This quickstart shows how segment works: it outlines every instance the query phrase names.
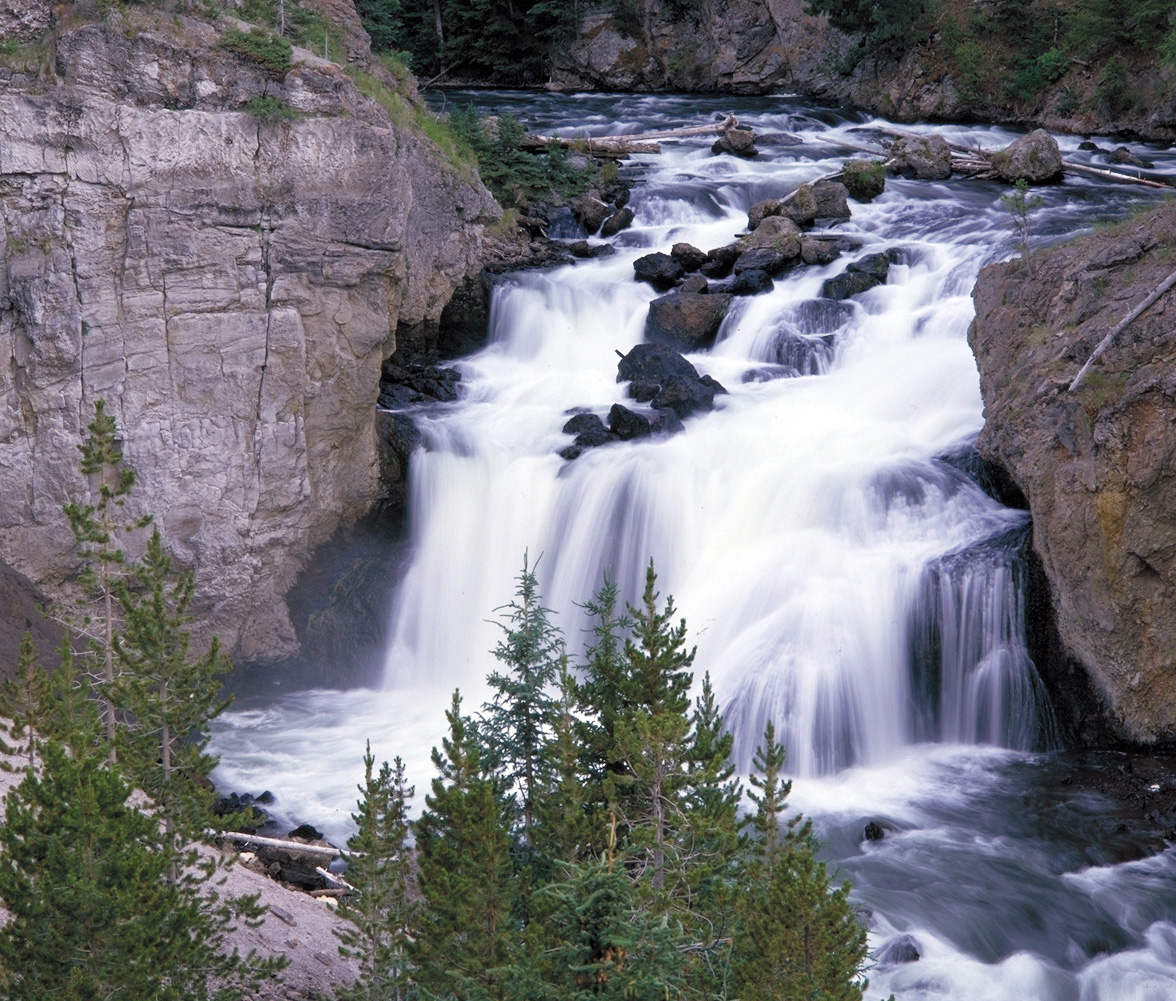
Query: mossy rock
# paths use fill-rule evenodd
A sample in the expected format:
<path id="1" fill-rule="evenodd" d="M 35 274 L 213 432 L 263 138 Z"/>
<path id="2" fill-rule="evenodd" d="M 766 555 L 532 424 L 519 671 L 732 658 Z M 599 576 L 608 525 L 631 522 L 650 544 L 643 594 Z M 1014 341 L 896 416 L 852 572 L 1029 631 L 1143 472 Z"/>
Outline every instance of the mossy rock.
<path id="1" fill-rule="evenodd" d="M 855 158 L 847 163 L 843 171 L 842 182 L 848 190 L 850 197 L 859 202 L 868 202 L 884 192 L 887 171 L 884 163 Z"/>

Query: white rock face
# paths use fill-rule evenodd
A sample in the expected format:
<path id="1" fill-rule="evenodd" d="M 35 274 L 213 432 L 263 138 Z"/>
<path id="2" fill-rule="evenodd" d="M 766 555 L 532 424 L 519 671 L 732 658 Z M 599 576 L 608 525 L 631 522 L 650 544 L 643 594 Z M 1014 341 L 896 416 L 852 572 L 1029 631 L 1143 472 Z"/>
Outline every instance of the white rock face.
<path id="1" fill-rule="evenodd" d="M 138 473 L 134 510 L 154 512 L 176 562 L 197 569 L 197 633 L 219 633 L 226 647 L 242 658 L 274 659 L 293 653 L 296 643 L 283 597 L 313 548 L 366 511 L 376 491 L 375 405 L 381 360 L 393 351 L 396 325 L 437 317 L 456 285 L 477 269 L 482 227 L 498 210 L 476 178 L 463 178 L 418 134 L 398 128 L 336 68 L 314 59 L 288 73 L 282 85 L 206 46 L 211 27 L 176 22 L 153 32 L 114 32 L 90 25 L 64 34 L 58 52 L 59 80 L 46 86 L 11 80 L 0 96 L 0 557 L 53 598 L 78 563 L 61 505 L 86 498 L 76 448 L 97 399 L 104 398 L 122 430 L 126 458 Z M 271 125 L 231 109 L 260 94 L 286 97 L 305 117 Z"/>

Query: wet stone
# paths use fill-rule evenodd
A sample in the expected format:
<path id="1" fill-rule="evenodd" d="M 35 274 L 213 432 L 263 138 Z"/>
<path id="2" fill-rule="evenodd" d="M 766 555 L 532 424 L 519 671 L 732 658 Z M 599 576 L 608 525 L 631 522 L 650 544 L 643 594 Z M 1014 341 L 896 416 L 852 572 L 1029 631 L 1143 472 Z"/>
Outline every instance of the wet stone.
<path id="1" fill-rule="evenodd" d="M 650 435 L 650 422 L 645 416 L 638 414 L 619 404 L 614 404 L 610 410 L 609 417 L 609 424 L 612 432 L 625 441 Z"/>

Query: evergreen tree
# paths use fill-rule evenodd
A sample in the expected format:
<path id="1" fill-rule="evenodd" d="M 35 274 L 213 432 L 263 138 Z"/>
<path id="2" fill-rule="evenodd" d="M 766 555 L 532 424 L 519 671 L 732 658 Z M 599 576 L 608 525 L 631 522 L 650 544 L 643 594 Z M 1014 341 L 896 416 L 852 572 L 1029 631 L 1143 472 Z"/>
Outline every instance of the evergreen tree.
<path id="1" fill-rule="evenodd" d="M 30 630 L 26 630 L 22 637 L 15 676 L 0 684 L 0 716 L 9 720 L 9 732 L 16 742 L 16 747 L 0 741 L 0 749 L 6 753 L 27 755 L 29 770 L 35 767 L 38 744 L 50 723 L 50 679 L 40 666 Z"/>
<path id="2" fill-rule="evenodd" d="M 512 872 L 507 828 L 503 820 L 503 805 L 491 777 L 485 772 L 477 736 L 469 720 L 461 715 L 461 697 L 456 691 L 446 716 L 450 731 L 439 752 L 435 747 L 432 759 L 439 776 L 433 779 L 425 809 L 415 826 L 420 888 L 424 901 L 419 933 L 411 948 L 416 983 L 428 994 L 464 1001 L 503 998 L 506 971 L 511 965 L 518 930 L 512 919 Z"/>
<path id="3" fill-rule="evenodd" d="M 606 571 L 603 582 L 593 598 L 581 606 L 592 619 L 591 631 L 594 641 L 586 651 L 584 668 L 585 680 L 578 688 L 578 705 L 590 717 L 582 723 L 585 766 L 594 788 L 592 798 L 604 804 L 608 801 L 603 788 L 607 775 L 624 773 L 624 766 L 616 752 L 616 724 L 631 707 L 626 685 L 627 669 L 622 635 L 632 627 L 632 621 L 625 615 L 618 615 L 619 590 Z"/>
<path id="4" fill-rule="evenodd" d="M 680 947 L 686 942 L 681 930 L 664 916 L 639 907 L 640 894 L 632 879 L 619 867 L 611 845 L 605 858 L 576 866 L 569 880 L 547 886 L 538 893 L 551 903 L 549 934 L 554 943 L 543 956 L 542 989 L 536 996 L 553 1001 L 605 1001 L 665 1001 L 682 996 L 685 986 L 685 962 Z"/>
<path id="5" fill-rule="evenodd" d="M 126 558 L 118 537 L 150 522 L 150 516 L 126 521 L 123 515 L 127 497 L 135 482 L 135 470 L 123 465 L 123 455 L 114 418 L 106 413 L 104 400 L 98 399 L 94 406 L 94 419 L 87 427 L 88 435 L 78 447 L 82 455 L 81 471 L 88 479 L 92 504 L 65 504 L 64 511 L 79 547 L 79 553 L 87 561 L 77 579 L 98 608 L 97 614 L 87 613 L 66 625 L 79 631 L 90 640 L 90 654 L 102 667 L 96 672 L 105 730 L 112 754 L 116 727 L 116 711 L 112 698 L 116 672 L 113 639 L 116 626 L 116 585 L 121 577 Z"/>
<path id="6" fill-rule="evenodd" d="M 350 855 L 346 875 L 357 895 L 345 898 L 338 911 L 354 927 L 337 933 L 341 941 L 339 952 L 346 958 L 356 958 L 361 972 L 354 985 L 339 992 L 337 1001 L 403 1001 L 408 992 L 407 951 L 414 932 L 418 907 L 412 896 L 413 880 L 407 811 L 414 789 L 406 786 L 404 763 L 398 756 L 391 768 L 386 761 L 376 773 L 369 742 L 364 757 L 364 782 L 359 787 L 358 813 L 351 815 L 358 829 L 348 842 Z"/>
<path id="7" fill-rule="evenodd" d="M 220 681 L 229 666 L 215 638 L 206 654 L 193 658 L 190 649 L 191 636 L 185 627 L 194 585 L 191 573 L 174 574 L 159 533 L 155 528 L 143 556 L 115 586 L 123 624 L 113 643 L 121 671 L 114 692 L 114 701 L 127 716 L 116 741 L 124 767 L 131 779 L 153 799 L 163 820 L 167 842 L 174 852 L 199 839 L 214 821 L 212 810 L 213 791 L 206 778 L 217 762 L 206 753 L 208 723 L 229 704 L 220 697 Z"/>
<path id="8" fill-rule="evenodd" d="M 505 622 L 499 623 L 505 634 L 493 654 L 507 669 L 507 673 L 492 672 L 486 680 L 496 694 L 484 708 L 483 720 L 489 753 L 517 800 L 524 844 L 531 841 L 536 803 L 553 782 L 546 751 L 562 708 L 550 692 L 563 658 L 563 643 L 559 630 L 549 622 L 550 611 L 541 605 L 536 577 L 525 556 L 515 600 L 505 607 Z"/>
<path id="9" fill-rule="evenodd" d="M 747 821 L 756 838 L 754 856 L 769 878 L 781 848 L 795 839 L 799 817 L 791 818 L 786 836 L 781 834 L 786 799 L 791 790 L 791 781 L 781 781 L 786 754 L 785 747 L 776 740 L 774 722 L 767 720 L 762 743 L 755 752 L 752 771 L 749 780 L 758 793 L 753 791 L 748 794 L 756 806 L 756 813 Z"/>
<path id="10" fill-rule="evenodd" d="M 675 610 L 671 596 L 659 613 L 655 571 L 652 560 L 647 571 L 641 607 L 628 606 L 634 627 L 624 646 L 626 670 L 620 686 L 625 707 L 616 727 L 616 749 L 627 770 L 610 783 L 629 830 L 628 837 L 634 858 L 649 871 L 652 890 L 666 889 L 667 873 L 672 869 L 677 877 L 681 875 L 681 845 L 674 836 L 682 831 L 682 793 L 687 783 L 686 768 L 691 724 L 688 715 L 691 666 L 696 651 L 685 649 L 686 621 L 673 625 Z"/>

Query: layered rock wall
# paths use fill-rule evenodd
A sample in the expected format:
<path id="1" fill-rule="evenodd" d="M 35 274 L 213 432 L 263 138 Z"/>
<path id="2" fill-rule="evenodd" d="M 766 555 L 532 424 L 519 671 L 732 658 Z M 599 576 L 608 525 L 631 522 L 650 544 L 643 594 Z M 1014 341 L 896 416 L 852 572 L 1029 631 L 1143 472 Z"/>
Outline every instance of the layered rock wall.
<path id="1" fill-rule="evenodd" d="M 457 284 L 477 269 L 482 227 L 498 210 L 476 178 L 452 166 L 416 130 L 396 126 L 338 67 L 303 52 L 281 82 L 215 48 L 216 28 L 170 16 L 145 26 L 87 25 L 63 32 L 57 45 L 55 76 L 47 82 L 9 73 L 0 92 L 0 466 L 0 557 L 50 598 L 62 594 L 78 561 L 61 505 L 86 498 L 76 448 L 97 399 L 104 398 L 122 430 L 126 458 L 138 473 L 133 509 L 154 512 L 177 563 L 197 569 L 197 627 L 214 632 L 240 657 L 271 659 L 291 654 L 296 641 L 283 597 L 314 546 L 366 512 L 377 495 L 376 401 L 381 361 L 394 350 L 396 324 L 436 318 Z M 268 125 L 240 108 L 260 95 L 283 100 L 299 117 Z"/>
<path id="2" fill-rule="evenodd" d="M 1067 387 L 1099 340 L 1176 267 L 1170 251 L 1176 240 L 1176 207 L 1170 204 L 1150 214 L 1034 256 L 1032 276 L 1020 260 L 984 268 L 974 292 L 977 314 L 970 336 L 980 370 L 986 422 L 978 443 L 982 454 L 1005 467 L 1026 496 L 1033 519 L 1033 543 L 1049 582 L 1063 653 L 1083 667 L 1095 684 L 1119 738 L 1148 744 L 1176 739 L 1176 290 L 1127 327 L 1074 394 Z"/>

